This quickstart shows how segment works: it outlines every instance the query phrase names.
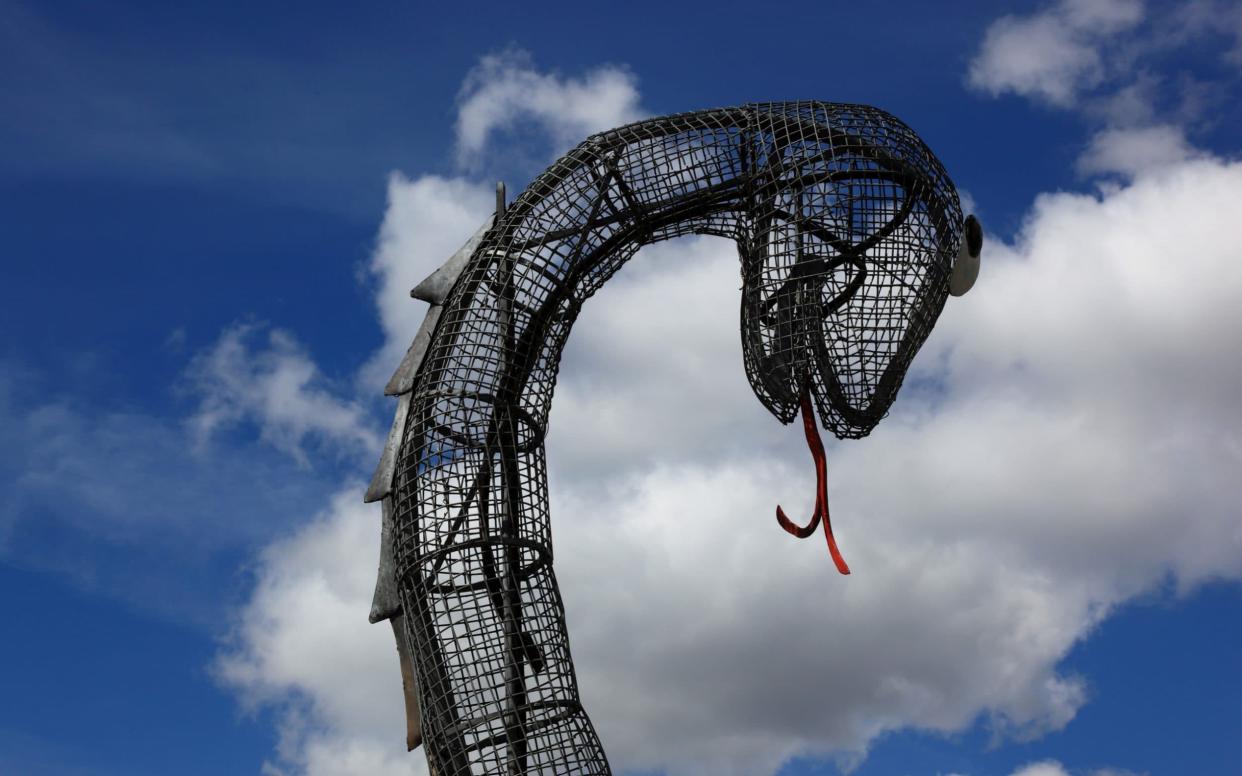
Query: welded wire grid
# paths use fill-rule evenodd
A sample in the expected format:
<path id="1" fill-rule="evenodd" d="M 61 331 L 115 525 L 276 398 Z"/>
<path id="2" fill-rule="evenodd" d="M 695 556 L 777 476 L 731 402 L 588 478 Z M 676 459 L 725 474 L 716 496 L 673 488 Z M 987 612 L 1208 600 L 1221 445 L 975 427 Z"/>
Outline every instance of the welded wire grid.
<path id="1" fill-rule="evenodd" d="M 480 244 L 447 301 L 415 383 L 393 494 L 396 519 L 395 558 L 404 619 L 413 648 L 427 757 L 436 776 L 476 774 L 609 774 L 601 744 L 580 703 L 554 571 L 543 441 L 562 348 L 582 304 L 642 245 L 689 233 L 727 236 L 739 245 L 743 284 L 741 326 L 745 368 L 757 397 L 783 423 L 795 418 L 803 390 L 811 390 L 822 422 L 839 437 L 862 437 L 885 415 L 908 365 L 943 306 L 962 221 L 956 191 L 938 161 L 910 129 L 887 113 L 866 106 L 803 102 L 763 104 L 682 114 L 644 121 L 592 136 L 555 163 L 514 200 Z"/>

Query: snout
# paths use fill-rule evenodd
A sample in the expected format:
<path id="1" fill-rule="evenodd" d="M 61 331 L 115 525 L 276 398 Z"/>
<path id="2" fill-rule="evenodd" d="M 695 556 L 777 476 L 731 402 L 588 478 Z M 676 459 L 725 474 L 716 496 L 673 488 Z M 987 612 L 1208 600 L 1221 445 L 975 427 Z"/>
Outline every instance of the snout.
<path id="1" fill-rule="evenodd" d="M 784 424 L 798 416 L 801 397 L 809 392 L 823 425 L 840 438 L 865 437 L 890 410 L 910 363 L 929 334 L 949 295 L 964 295 L 978 277 L 983 231 L 974 215 L 962 220 L 955 190 L 941 191 L 909 183 L 890 201 L 853 197 L 848 220 L 829 210 L 797 220 L 770 219 L 742 249 L 744 283 L 740 318 L 747 375 L 758 399 Z M 870 231 L 848 231 L 846 224 L 871 225 Z M 868 216 L 860 218 L 858 211 L 866 208 Z"/>

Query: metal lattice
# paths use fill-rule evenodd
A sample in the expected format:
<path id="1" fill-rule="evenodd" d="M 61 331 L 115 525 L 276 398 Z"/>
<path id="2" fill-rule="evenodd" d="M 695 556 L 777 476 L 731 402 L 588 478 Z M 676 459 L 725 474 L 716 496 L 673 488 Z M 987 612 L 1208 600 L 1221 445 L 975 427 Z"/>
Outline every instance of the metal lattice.
<path id="1" fill-rule="evenodd" d="M 963 224 L 956 191 L 940 164 L 914 132 L 884 111 L 864 106 L 799 101 L 695 112 L 644 121 L 592 136 L 551 166 L 438 272 L 414 291 L 434 306 L 387 392 L 400 396 L 397 420 L 368 499 L 384 501 L 385 530 L 373 620 L 392 618 L 402 658 L 411 717 L 410 746 L 421 740 L 436 776 L 479 774 L 607 774 L 610 768 L 579 699 L 553 561 L 543 440 L 562 349 L 581 306 L 643 245 L 689 233 L 726 236 L 738 243 L 742 275 L 741 332 L 746 373 L 759 400 L 783 423 L 792 421 L 808 391 L 824 425 L 840 438 L 865 436 L 889 410 L 909 364 L 945 303 Z"/>

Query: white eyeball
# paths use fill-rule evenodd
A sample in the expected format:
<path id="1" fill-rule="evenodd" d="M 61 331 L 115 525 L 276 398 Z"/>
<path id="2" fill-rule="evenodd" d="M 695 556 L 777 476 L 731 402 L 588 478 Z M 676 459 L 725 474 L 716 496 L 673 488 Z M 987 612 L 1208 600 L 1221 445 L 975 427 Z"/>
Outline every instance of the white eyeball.
<path id="1" fill-rule="evenodd" d="M 981 225 L 978 219 L 973 214 L 966 217 L 963 227 L 961 246 L 949 280 L 949 292 L 954 296 L 961 296 L 971 289 L 978 277 L 983 237 Z"/>

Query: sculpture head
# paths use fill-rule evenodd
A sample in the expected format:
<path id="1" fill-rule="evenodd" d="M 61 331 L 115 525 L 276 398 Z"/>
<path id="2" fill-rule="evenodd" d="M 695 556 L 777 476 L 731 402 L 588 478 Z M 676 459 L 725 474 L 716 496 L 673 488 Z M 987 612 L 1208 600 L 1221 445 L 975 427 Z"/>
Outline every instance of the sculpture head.
<path id="1" fill-rule="evenodd" d="M 812 142 L 786 146 L 767 185 L 756 186 L 755 217 L 749 240 L 740 243 L 744 277 L 741 324 L 745 369 L 756 396 L 783 423 L 795 419 L 803 396 L 809 393 L 824 425 L 841 438 L 865 437 L 888 412 L 915 354 L 926 339 L 950 294 L 965 294 L 977 277 L 982 238 L 979 222 L 973 216 L 963 219 L 957 192 L 937 159 L 907 126 L 883 111 L 865 108 L 865 127 L 855 114 L 827 117 L 839 125 L 825 140 L 821 129 Z M 840 106 L 843 113 L 858 106 Z"/>

